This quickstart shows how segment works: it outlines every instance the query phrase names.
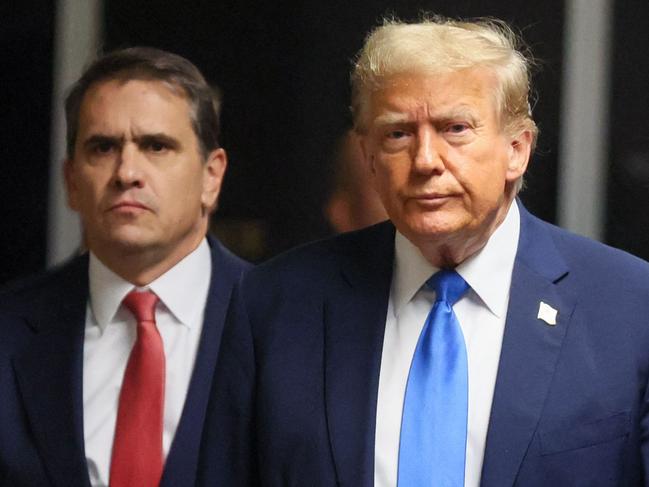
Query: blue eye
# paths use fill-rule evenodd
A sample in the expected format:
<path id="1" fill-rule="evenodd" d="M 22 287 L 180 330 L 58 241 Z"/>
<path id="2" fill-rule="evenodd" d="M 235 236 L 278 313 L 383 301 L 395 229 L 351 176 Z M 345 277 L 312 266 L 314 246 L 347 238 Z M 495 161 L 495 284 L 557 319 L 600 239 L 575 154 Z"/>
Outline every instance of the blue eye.
<path id="1" fill-rule="evenodd" d="M 166 147 L 164 143 L 154 141 L 150 143 L 148 148 L 152 151 L 155 152 L 159 152 L 165 149 Z"/>
<path id="2" fill-rule="evenodd" d="M 399 139 L 404 137 L 408 135 L 407 134 L 405 131 L 399 130 L 395 130 L 388 133 L 388 137 L 392 138 L 393 139 Z"/>
<path id="3" fill-rule="evenodd" d="M 100 142 L 94 145 L 92 149 L 93 149 L 93 152 L 100 154 L 107 154 L 113 150 L 115 145 L 111 142 L 105 141 L 107 142 Z"/>
<path id="4" fill-rule="evenodd" d="M 173 138 L 163 135 L 153 134 L 155 135 L 146 135 L 139 138 L 138 143 L 140 150 L 155 154 L 163 154 L 170 150 L 174 150 L 178 147 L 178 143 Z"/>
<path id="5" fill-rule="evenodd" d="M 466 124 L 459 123 L 455 123 L 450 125 L 449 125 L 446 130 L 448 132 L 456 134 L 461 133 L 469 128 Z"/>

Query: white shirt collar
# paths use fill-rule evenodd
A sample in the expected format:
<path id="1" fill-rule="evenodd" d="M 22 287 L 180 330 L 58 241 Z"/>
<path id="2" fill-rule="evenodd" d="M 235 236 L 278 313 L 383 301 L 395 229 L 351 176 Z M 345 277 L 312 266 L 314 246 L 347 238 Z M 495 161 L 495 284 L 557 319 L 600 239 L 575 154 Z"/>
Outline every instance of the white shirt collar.
<path id="1" fill-rule="evenodd" d="M 520 227 L 520 216 L 516 201 L 511 204 L 505 219 L 496 229 L 484 247 L 458 266 L 456 270 L 470 286 L 472 291 L 476 294 L 493 314 L 499 317 L 506 315 L 513 267 L 517 250 Z M 392 288 L 393 303 L 396 316 L 431 276 L 439 270 L 427 261 L 418 248 L 397 230 L 395 237 L 395 267 Z"/>
<path id="2" fill-rule="evenodd" d="M 211 277 L 211 254 L 205 238 L 199 246 L 174 266 L 143 289 L 149 289 L 159 297 L 162 304 L 183 324 L 189 327 L 196 321 L 196 316 L 203 311 L 203 307 L 195 305 L 197 296 L 204 294 L 199 291 L 208 288 Z M 89 263 L 89 296 L 91 310 L 99 327 L 103 332 L 108 324 L 113 320 L 125 296 L 136 287 L 133 284 L 123 279 L 107 267 L 91 252 Z"/>

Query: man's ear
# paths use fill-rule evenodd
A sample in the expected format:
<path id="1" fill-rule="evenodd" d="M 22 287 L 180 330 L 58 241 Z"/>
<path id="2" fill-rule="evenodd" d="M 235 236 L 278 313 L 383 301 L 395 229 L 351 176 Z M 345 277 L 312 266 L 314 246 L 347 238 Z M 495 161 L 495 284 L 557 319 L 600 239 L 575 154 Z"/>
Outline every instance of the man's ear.
<path id="1" fill-rule="evenodd" d="M 524 130 L 510 140 L 508 167 L 507 168 L 506 179 L 511 182 L 517 180 L 525 174 L 528 165 L 531 153 L 532 138 L 532 134 L 530 130 Z"/>
<path id="2" fill-rule="evenodd" d="M 227 165 L 227 156 L 224 149 L 219 148 L 212 151 L 203 165 L 203 186 L 201 196 L 201 202 L 204 209 L 208 212 L 213 211 L 217 206 L 218 199 Z"/>
<path id="3" fill-rule="evenodd" d="M 63 164 L 63 171 L 68 205 L 71 209 L 77 211 L 79 206 L 79 199 L 77 177 L 76 169 L 74 161 L 68 157 Z"/>

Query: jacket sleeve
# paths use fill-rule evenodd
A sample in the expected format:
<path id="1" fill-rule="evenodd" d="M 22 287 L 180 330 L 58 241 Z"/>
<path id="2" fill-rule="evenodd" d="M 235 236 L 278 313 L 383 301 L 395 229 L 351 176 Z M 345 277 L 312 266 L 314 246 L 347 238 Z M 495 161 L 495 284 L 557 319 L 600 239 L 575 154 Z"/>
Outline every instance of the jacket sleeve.
<path id="1" fill-rule="evenodd" d="M 260 485 L 257 472 L 255 440 L 255 358 L 254 347 L 250 324 L 240 289 L 235 289 L 232 301 L 229 309 L 211 391 L 203 434 L 197 476 L 197 486 L 239 487 L 252 487 Z"/>

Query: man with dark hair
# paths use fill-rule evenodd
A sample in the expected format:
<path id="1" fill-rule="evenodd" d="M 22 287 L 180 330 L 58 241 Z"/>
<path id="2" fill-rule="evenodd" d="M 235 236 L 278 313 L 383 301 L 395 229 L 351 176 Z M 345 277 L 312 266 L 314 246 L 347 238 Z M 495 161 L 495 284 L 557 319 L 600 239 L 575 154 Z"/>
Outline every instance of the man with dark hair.
<path id="1" fill-rule="evenodd" d="M 369 174 L 390 221 L 293 250 L 252 270 L 242 279 L 225 331 L 204 436 L 199 478 L 206 485 L 248 486 L 459 487 L 636 486 L 649 484 L 649 445 L 649 264 L 625 253 L 572 234 L 532 217 L 517 198 L 537 133 L 529 105 L 529 63 L 511 29 L 497 20 L 459 21 L 433 17 L 416 23 L 389 21 L 369 34 L 352 74 L 354 120 Z"/>
<path id="2" fill-rule="evenodd" d="M 130 48 L 111 53 L 94 62 L 69 92 L 66 102 L 68 156 L 64 167 L 69 205 L 80 214 L 88 252 L 59 268 L 10 286 L 0 294 L 0 484 L 15 486 L 67 485 L 117 486 L 192 485 L 209 389 L 233 285 L 248 266 L 207 235 L 210 212 L 215 208 L 226 168 L 226 154 L 218 143 L 219 122 L 217 104 L 209 85 L 195 66 L 180 56 L 152 48 Z"/>

